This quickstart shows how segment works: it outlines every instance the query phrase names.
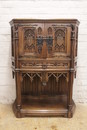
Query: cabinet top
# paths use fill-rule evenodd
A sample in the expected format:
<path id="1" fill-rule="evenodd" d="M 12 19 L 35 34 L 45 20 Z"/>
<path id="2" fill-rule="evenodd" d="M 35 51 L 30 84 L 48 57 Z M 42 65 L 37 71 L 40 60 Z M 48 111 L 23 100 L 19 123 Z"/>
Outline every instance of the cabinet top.
<path id="1" fill-rule="evenodd" d="M 43 22 L 49 23 L 53 23 L 51 22 L 56 23 L 73 23 L 79 25 L 80 22 L 76 19 L 13 19 L 9 22 L 10 24 L 11 25 L 17 23 L 45 23 Z"/>

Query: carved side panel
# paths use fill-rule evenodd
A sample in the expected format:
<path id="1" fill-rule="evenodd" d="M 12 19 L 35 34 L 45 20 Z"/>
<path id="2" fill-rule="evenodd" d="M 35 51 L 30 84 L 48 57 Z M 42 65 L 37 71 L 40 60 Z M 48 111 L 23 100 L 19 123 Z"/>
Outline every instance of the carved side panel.
<path id="1" fill-rule="evenodd" d="M 78 43 L 78 27 L 76 27 L 76 43 L 75 52 L 75 56 L 77 56 Z"/>
<path id="2" fill-rule="evenodd" d="M 15 60 L 18 58 L 18 52 L 19 38 L 19 33 L 18 28 L 19 30 L 19 25 L 18 24 L 14 24 L 13 29 L 13 54 L 15 58 L 14 65 L 16 67 L 18 67 L 19 66 L 18 61 L 19 60 Z"/>
<path id="3" fill-rule="evenodd" d="M 14 35 L 13 32 L 13 27 L 11 27 L 11 52 L 13 57 L 14 55 L 14 46 L 13 35 Z"/>
<path id="4" fill-rule="evenodd" d="M 25 30 L 24 33 L 24 51 L 30 53 L 28 52 L 32 53 L 35 52 L 35 28 L 29 28 Z"/>
<path id="5" fill-rule="evenodd" d="M 65 52 L 66 51 L 65 42 L 65 30 L 61 28 L 59 28 L 55 30 L 55 43 L 54 48 L 55 52 Z"/>
<path id="6" fill-rule="evenodd" d="M 74 53 L 75 57 L 77 57 L 78 47 L 78 27 L 77 26 L 75 27 L 76 31 L 74 29 L 75 33 L 75 38 L 74 36 L 75 40 L 75 53 L 74 51 L 75 55 Z M 74 75 L 76 79 L 77 67 L 77 59 L 75 59 L 74 64 L 74 65 L 75 70 Z"/>

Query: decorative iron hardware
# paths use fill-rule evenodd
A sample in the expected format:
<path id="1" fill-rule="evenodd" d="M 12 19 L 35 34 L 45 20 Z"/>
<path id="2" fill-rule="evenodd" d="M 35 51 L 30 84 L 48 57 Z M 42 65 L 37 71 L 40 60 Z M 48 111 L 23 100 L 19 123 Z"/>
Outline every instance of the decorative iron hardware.
<path id="1" fill-rule="evenodd" d="M 36 38 L 37 40 L 37 46 L 43 45 L 43 37 L 40 36 Z"/>
<path id="2" fill-rule="evenodd" d="M 53 37 L 51 36 L 45 37 L 39 36 L 35 39 L 37 39 L 37 43 L 38 45 L 42 45 L 43 44 L 43 40 L 45 40 L 47 44 L 48 45 L 52 45 L 53 41 Z"/>
<path id="3" fill-rule="evenodd" d="M 54 37 L 50 36 L 49 37 L 48 36 L 46 40 L 47 46 L 52 46 L 53 44 L 53 38 Z"/>

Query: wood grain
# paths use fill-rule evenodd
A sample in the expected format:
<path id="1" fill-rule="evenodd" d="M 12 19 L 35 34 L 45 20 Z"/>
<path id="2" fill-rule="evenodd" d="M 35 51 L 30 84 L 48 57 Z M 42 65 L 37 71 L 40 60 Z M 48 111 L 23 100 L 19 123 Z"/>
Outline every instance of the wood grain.
<path id="1" fill-rule="evenodd" d="M 75 105 L 74 102 L 72 98 L 73 88 L 73 84 L 74 78 L 76 74 L 77 58 L 78 36 L 78 29 L 79 21 L 75 19 L 52 19 L 48 20 L 28 19 L 14 19 L 10 22 L 11 26 L 11 42 L 12 48 L 11 46 L 12 54 L 12 70 L 14 75 L 15 73 L 16 88 L 16 92 L 17 96 L 15 102 L 13 106 L 13 110 L 16 116 L 16 117 L 37 116 L 57 116 L 72 117 L 75 109 Z"/>

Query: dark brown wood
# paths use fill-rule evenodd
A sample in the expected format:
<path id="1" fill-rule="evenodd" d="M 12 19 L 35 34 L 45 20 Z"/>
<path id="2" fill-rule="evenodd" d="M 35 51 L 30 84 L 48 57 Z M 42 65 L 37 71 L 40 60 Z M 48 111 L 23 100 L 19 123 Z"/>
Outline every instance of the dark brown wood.
<path id="1" fill-rule="evenodd" d="M 72 117 L 75 109 L 75 105 L 73 99 L 72 100 L 73 84 L 74 78 L 76 75 L 77 56 L 78 38 L 78 29 L 79 21 L 76 19 L 52 19 L 48 20 L 32 19 L 14 19 L 10 22 L 11 28 L 11 40 L 12 62 L 12 68 L 13 78 L 15 75 L 16 89 L 16 99 L 13 105 L 13 110 L 17 118 L 31 116 L 55 116 Z"/>

